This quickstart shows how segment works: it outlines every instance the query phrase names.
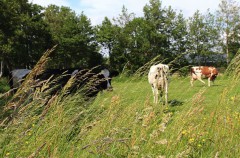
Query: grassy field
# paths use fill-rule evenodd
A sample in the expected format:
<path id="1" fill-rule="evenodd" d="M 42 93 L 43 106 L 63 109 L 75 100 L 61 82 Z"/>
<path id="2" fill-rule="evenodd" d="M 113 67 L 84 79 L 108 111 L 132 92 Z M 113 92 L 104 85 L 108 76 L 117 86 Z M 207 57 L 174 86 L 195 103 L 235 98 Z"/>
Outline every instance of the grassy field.
<path id="1" fill-rule="evenodd" d="M 176 157 L 224 157 L 240 157 L 240 149 L 239 145 L 240 139 L 240 88 L 239 81 L 220 75 L 213 86 L 208 87 L 197 81 L 194 83 L 194 87 L 190 86 L 190 77 L 172 77 L 169 89 L 169 107 L 160 104 L 154 106 L 151 88 L 147 81 L 146 77 L 136 78 L 118 77 L 113 80 L 114 91 L 100 93 L 95 100 L 91 100 L 87 102 L 82 99 L 81 94 L 76 94 L 68 97 L 56 96 L 52 97 L 46 105 L 43 98 L 34 96 L 32 100 L 27 100 L 17 114 L 12 113 L 13 117 L 12 121 L 5 126 L 1 123 L 0 137 L 0 157 L 111 157 L 157 157 L 161 158 Z M 1 116 L 1 122 L 5 118 Z"/>

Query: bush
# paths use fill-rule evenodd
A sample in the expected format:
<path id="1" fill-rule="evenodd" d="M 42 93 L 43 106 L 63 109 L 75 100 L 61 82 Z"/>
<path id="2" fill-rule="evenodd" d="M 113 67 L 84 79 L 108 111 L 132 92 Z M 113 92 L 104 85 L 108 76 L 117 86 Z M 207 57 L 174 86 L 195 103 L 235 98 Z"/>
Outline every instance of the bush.
<path id="1" fill-rule="evenodd" d="M 8 82 L 7 78 L 1 78 L 0 81 L 0 93 L 4 93 L 8 91 L 10 88 L 8 84 Z"/>

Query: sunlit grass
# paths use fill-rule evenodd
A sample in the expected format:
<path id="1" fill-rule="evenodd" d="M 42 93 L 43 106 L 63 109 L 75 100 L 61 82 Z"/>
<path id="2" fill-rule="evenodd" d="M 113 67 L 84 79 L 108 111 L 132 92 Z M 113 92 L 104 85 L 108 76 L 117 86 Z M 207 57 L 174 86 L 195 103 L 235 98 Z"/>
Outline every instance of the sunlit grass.
<path id="1" fill-rule="evenodd" d="M 240 113 L 239 102 L 240 104 L 240 87 L 238 81 L 224 76 L 219 76 L 213 86 L 209 87 L 197 81 L 194 83 L 194 87 L 190 86 L 190 77 L 172 77 L 169 89 L 169 106 L 167 107 L 159 103 L 159 105 L 153 104 L 153 97 L 151 89 L 146 77 L 137 77 L 129 78 L 122 76 L 113 79 L 114 91 L 108 91 L 100 92 L 95 100 L 90 100 L 86 102 L 81 95 L 81 93 L 70 96 L 64 97 L 60 95 L 54 96 L 49 104 L 45 105 L 41 101 L 36 99 L 29 103 L 26 107 L 8 127 L 1 128 L 0 135 L 0 157 L 26 157 L 30 156 L 49 157 L 162 157 L 240 157 L 239 147 Z"/>

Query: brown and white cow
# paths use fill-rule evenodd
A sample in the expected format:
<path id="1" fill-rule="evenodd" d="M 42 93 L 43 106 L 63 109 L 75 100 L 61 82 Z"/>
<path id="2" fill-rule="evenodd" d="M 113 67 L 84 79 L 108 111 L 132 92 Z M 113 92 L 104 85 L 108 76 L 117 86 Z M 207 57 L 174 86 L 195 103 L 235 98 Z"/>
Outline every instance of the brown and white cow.
<path id="1" fill-rule="evenodd" d="M 160 90 L 160 94 L 161 98 L 164 92 L 165 96 L 165 105 L 169 104 L 168 103 L 168 88 L 169 78 L 168 80 L 169 74 L 169 66 L 164 64 L 157 64 L 159 65 L 155 65 L 151 66 L 151 67 L 148 74 L 148 81 L 151 85 L 154 97 L 154 103 L 156 103 L 157 105 L 158 101 L 159 92 Z"/>
<path id="2" fill-rule="evenodd" d="M 216 78 L 218 74 L 218 70 L 214 67 L 202 66 L 193 66 L 195 67 L 191 67 L 191 80 L 190 82 L 192 87 L 193 85 L 194 80 L 198 80 L 203 83 L 205 84 L 205 83 L 202 79 L 202 77 L 208 78 L 208 86 L 210 86 L 210 82 L 212 81 L 213 83 Z"/>

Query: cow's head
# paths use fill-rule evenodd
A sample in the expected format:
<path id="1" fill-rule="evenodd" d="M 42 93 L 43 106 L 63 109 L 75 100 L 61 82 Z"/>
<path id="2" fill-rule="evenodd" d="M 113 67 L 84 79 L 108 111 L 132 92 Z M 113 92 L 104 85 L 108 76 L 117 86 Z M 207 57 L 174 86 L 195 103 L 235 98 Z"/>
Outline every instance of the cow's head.
<path id="1" fill-rule="evenodd" d="M 211 74 L 210 80 L 213 81 L 215 80 L 218 74 L 218 71 L 215 67 L 212 71 L 212 76 Z"/>
<path id="2" fill-rule="evenodd" d="M 106 82 L 105 82 L 103 86 L 104 88 L 105 89 L 109 90 L 113 90 L 112 86 L 111 85 L 111 80 L 110 73 L 108 69 L 103 69 L 102 71 L 101 69 L 100 75 L 101 73 L 104 77 Z"/>

